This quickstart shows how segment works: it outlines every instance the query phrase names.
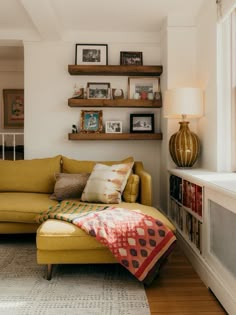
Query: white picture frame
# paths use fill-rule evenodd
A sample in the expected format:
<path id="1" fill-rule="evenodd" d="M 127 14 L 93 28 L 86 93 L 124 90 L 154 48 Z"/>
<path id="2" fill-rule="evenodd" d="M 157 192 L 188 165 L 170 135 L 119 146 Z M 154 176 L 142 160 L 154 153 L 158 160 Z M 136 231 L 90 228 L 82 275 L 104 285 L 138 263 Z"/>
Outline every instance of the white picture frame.
<path id="1" fill-rule="evenodd" d="M 148 99 L 148 98 L 151 93 L 152 97 L 155 93 L 160 92 L 160 78 L 158 77 L 155 78 L 151 77 L 129 77 L 128 80 L 128 99 Z"/>
<path id="2" fill-rule="evenodd" d="M 105 132 L 108 133 L 122 133 L 122 122 L 120 121 L 106 121 L 105 126 Z"/>
<path id="3" fill-rule="evenodd" d="M 76 44 L 75 55 L 75 65 L 108 65 L 108 45 L 106 44 Z"/>

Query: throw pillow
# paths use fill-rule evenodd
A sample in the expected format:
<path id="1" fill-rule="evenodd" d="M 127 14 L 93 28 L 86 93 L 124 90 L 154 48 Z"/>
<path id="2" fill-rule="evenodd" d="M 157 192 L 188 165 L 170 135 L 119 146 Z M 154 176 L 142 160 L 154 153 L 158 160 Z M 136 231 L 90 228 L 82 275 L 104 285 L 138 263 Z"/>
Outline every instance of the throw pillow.
<path id="1" fill-rule="evenodd" d="M 132 169 L 134 163 L 132 161 L 131 163 L 111 165 L 111 166 L 106 165 L 102 164 L 96 164 L 88 180 L 84 190 L 82 194 L 81 200 L 89 202 L 100 202 L 109 204 L 112 203 L 121 203 L 121 196 L 126 185 L 127 181 Z"/>
<path id="2" fill-rule="evenodd" d="M 139 176 L 135 174 L 131 174 L 129 177 L 126 185 L 122 196 L 125 202 L 134 203 L 136 202 L 139 194 L 139 184 L 140 180 Z"/>
<path id="3" fill-rule="evenodd" d="M 55 175 L 56 182 L 54 188 L 54 192 L 51 196 L 50 198 L 55 200 L 62 201 L 60 200 L 71 199 L 76 198 L 76 199 L 80 198 L 82 193 L 84 189 L 90 174 L 86 173 L 74 174 L 59 173 Z"/>

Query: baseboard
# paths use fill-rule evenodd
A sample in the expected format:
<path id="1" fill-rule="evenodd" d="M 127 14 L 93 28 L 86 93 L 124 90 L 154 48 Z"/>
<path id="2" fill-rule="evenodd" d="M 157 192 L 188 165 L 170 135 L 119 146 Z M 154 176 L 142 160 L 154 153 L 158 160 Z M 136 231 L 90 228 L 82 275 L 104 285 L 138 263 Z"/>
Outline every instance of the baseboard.
<path id="1" fill-rule="evenodd" d="M 183 250 L 186 256 L 189 260 L 198 274 L 201 279 L 204 283 L 214 294 L 229 315 L 236 315 L 236 298 L 232 294 L 231 290 L 227 285 L 211 267 L 212 266 L 208 265 L 205 259 L 194 251 L 183 238 L 178 232 L 177 234 L 178 242 Z"/>

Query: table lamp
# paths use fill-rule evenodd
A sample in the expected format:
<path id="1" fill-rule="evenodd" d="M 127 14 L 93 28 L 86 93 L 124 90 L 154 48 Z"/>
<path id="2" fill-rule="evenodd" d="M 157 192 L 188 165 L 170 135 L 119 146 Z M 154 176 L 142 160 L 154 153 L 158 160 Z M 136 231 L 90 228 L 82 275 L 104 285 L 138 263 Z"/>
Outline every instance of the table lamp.
<path id="1" fill-rule="evenodd" d="M 182 121 L 179 122 L 180 128 L 178 132 L 172 135 L 169 141 L 169 148 L 170 154 L 173 160 L 178 167 L 192 167 L 196 161 L 199 155 L 200 151 L 200 142 L 198 136 L 194 133 L 190 131 L 189 127 L 189 123 L 185 118 L 195 118 L 203 116 L 203 94 L 202 90 L 198 88 L 193 88 L 187 87 L 185 88 L 177 88 L 168 90 L 165 92 L 164 103 L 164 117 L 169 118 L 181 118 L 182 116 Z"/>

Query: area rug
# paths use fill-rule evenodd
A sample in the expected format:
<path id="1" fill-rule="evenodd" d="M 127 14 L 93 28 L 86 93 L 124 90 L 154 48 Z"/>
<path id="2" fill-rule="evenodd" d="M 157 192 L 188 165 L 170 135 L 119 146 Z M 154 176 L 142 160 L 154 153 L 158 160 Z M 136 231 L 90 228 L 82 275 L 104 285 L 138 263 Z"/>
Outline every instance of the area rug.
<path id="1" fill-rule="evenodd" d="M 131 275 L 128 271 L 118 264 L 106 265 L 59 265 L 54 268 L 52 281 L 48 281 L 43 278 L 45 270 L 45 266 L 37 265 L 36 260 L 36 249 L 34 243 L 28 243 L 0 242 L 0 314 L 19 315 L 94 315 L 150 315 L 150 311 L 147 299 L 143 285 Z"/>

